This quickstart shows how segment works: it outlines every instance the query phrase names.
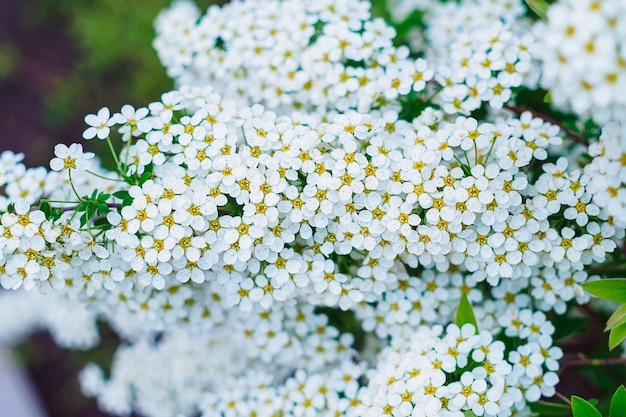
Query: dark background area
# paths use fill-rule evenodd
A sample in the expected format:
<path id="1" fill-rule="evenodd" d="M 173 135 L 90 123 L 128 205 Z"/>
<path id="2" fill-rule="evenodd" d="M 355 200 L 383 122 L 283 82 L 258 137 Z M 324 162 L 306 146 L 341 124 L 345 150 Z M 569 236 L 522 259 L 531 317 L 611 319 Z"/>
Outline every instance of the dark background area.
<path id="1" fill-rule="evenodd" d="M 123 104 L 145 105 L 173 87 L 151 46 L 154 35 L 153 22 L 158 12 L 170 4 L 170 0 L 30 0 L 24 1 L 0 0 L 0 111 L 0 151 L 8 149 L 25 153 L 27 166 L 47 165 L 53 154 L 53 146 L 58 143 L 82 142 L 83 116 L 94 112 L 107 105 L 113 112 L 118 111 Z M 204 9 L 213 2 L 209 0 L 199 0 L 198 4 Z M 90 141 L 85 146 L 97 149 L 98 141 Z"/>
<path id="2" fill-rule="evenodd" d="M 87 142 L 82 139 L 82 132 L 85 128 L 83 117 L 107 105 L 114 113 L 127 103 L 136 106 L 145 106 L 173 87 L 151 46 L 154 35 L 153 22 L 159 11 L 171 4 L 169 0 L 0 0 L 0 153 L 7 149 L 24 153 L 26 166 L 48 166 L 55 144 L 78 142 L 88 149 L 106 155 L 102 142 L 95 140 Z M 101 417 L 109 415 L 98 410 L 95 401 L 82 396 L 76 376 L 86 363 L 93 361 L 107 367 L 118 342 L 110 331 L 102 327 L 102 345 L 88 352 L 69 351 L 58 348 L 48 334 L 40 333 L 13 349 L 16 359 L 27 370 L 50 417 Z M 209 0 L 199 0 L 198 4 L 204 9 L 213 2 Z"/>

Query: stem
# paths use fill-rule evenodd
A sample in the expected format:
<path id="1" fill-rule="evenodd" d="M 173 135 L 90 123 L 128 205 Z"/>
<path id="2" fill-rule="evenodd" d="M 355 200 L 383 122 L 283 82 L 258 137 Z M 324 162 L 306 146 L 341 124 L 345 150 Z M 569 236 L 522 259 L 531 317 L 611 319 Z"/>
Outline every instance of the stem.
<path id="1" fill-rule="evenodd" d="M 557 126 L 564 132 L 572 139 L 577 143 L 583 145 L 587 146 L 587 141 L 583 137 L 572 130 L 566 126 L 562 123 L 548 116 L 538 112 L 535 110 L 521 107 L 510 104 L 505 104 L 504 107 L 509 110 L 518 115 L 520 115 L 528 110 L 534 117 L 537 117 L 549 123 Z"/>
<path id="2" fill-rule="evenodd" d="M 60 209 L 64 212 L 74 211 L 77 207 L 78 206 L 73 206 L 69 207 L 52 207 L 55 209 Z M 121 204 L 117 203 L 106 203 L 107 207 L 112 208 L 117 208 L 121 207 Z M 47 202 L 66 203 L 70 203 L 75 204 L 80 202 L 68 202 L 64 201 L 46 200 L 40 200 L 43 202 Z M 31 211 L 38 210 L 39 208 L 35 206 L 31 206 Z"/>
<path id="3" fill-rule="evenodd" d="M 486 167 L 488 161 L 497 139 L 495 136 L 492 140 L 492 142 L 489 150 L 484 161 L 483 160 L 482 165 Z"/>
<path id="4" fill-rule="evenodd" d="M 476 141 L 474 141 L 474 151 L 475 165 L 478 165 L 478 151 Z"/>
<path id="5" fill-rule="evenodd" d="M 455 155 L 453 155 L 454 159 L 456 159 L 461 166 L 461 167 L 465 164 Z"/>
<path id="6" fill-rule="evenodd" d="M 48 203 L 54 203 L 71 204 L 77 204 L 81 202 L 79 201 L 74 201 L 56 200 L 42 199 L 41 201 L 40 199 L 40 204 L 45 202 Z"/>
<path id="7" fill-rule="evenodd" d="M 68 170 L 68 174 L 71 187 L 78 200 L 82 202 L 83 200 L 77 192 L 73 183 L 72 179 L 71 170 L 72 169 Z"/>
<path id="8" fill-rule="evenodd" d="M 119 179 L 109 178 L 98 174 L 92 171 L 88 170 L 86 172 L 99 178 L 111 181 L 120 182 L 126 183 L 126 181 Z"/>
<path id="9" fill-rule="evenodd" d="M 562 400 L 570 406 L 571 406 L 571 402 L 569 398 L 568 398 L 564 395 L 556 391 L 555 394 L 558 398 Z"/>
<path id="10" fill-rule="evenodd" d="M 117 168 L 119 172 L 120 170 L 120 162 L 117 154 L 114 148 L 109 136 L 106 139 L 106 141 L 108 145 L 113 157 Z"/>
<path id="11" fill-rule="evenodd" d="M 626 358 L 601 358 L 603 359 L 588 358 L 581 354 L 580 354 L 578 358 L 564 361 L 561 362 L 561 370 L 567 367 L 576 366 L 582 366 L 586 365 L 599 366 L 626 365 Z"/>
<path id="12" fill-rule="evenodd" d="M 130 147 L 132 140 L 132 134 L 130 138 L 129 138 L 124 150 L 125 155 L 124 158 L 124 165 L 126 169 L 127 173 L 128 171 L 128 160 Z M 126 178 L 126 173 L 122 173 L 120 172 L 123 177 Z"/>
<path id="13" fill-rule="evenodd" d="M 468 166 L 469 167 L 471 168 L 472 166 L 469 159 L 467 152 L 468 151 L 463 150 L 465 151 L 463 151 L 467 162 Z"/>

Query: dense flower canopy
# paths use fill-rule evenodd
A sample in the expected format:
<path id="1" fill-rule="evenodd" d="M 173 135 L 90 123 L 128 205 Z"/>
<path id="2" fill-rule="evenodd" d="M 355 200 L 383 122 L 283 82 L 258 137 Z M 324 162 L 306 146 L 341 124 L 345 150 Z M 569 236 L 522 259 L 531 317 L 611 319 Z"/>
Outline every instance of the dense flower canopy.
<path id="1" fill-rule="evenodd" d="M 98 397 L 102 407 L 119 415 L 136 411 L 147 416 L 365 416 L 493 416 L 530 415 L 530 404 L 555 393 L 562 350 L 553 345 L 554 326 L 549 318 L 590 299 L 580 285 L 590 279 L 584 267 L 602 262 L 623 242 L 626 219 L 624 133 L 617 96 L 597 103 L 596 94 L 566 88 L 554 76 L 554 61 L 572 69 L 570 77 L 593 75 L 574 60 L 560 61 L 562 44 L 545 41 L 574 2 L 562 1 L 551 8 L 547 22 L 533 23 L 521 1 L 407 2 L 392 18 L 404 21 L 415 10 L 424 15 L 424 31 L 410 46 L 394 46 L 395 29 L 382 19 L 372 18 L 368 1 L 244 1 L 210 7 L 204 16 L 190 3 L 180 1 L 157 17 L 155 48 L 177 87 L 146 107 L 124 106 L 114 114 L 106 107 L 87 117 L 84 139 L 106 140 L 116 168 L 108 171 L 79 144 L 57 146 L 49 168 L 25 168 L 20 156 L 6 150 L 0 157 L 0 285 L 17 292 L 1 293 L 0 311 L 29 311 L 9 326 L 0 327 L 0 339 L 14 339 L 36 324 L 49 328 L 59 343 L 74 348 L 97 344 L 96 319 L 105 320 L 124 339 L 107 380 L 96 365 L 89 365 L 80 377 L 86 394 Z M 550 90 L 555 104 L 601 123 L 597 136 L 582 139 L 568 128 L 515 104 L 517 91 L 537 89 L 539 85 Z M 591 39 L 610 38 L 616 77 L 622 77 L 624 53 L 616 23 L 600 30 L 599 22 Z M 625 19 L 626 10 L 610 2 L 588 2 L 598 22 Z M 465 305 L 475 320 L 458 321 Z"/>

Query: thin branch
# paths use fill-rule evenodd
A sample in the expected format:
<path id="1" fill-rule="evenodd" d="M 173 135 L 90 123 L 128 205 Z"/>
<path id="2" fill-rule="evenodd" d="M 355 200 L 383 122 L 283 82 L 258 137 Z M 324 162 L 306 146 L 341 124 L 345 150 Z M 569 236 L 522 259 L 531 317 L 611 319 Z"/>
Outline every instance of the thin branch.
<path id="1" fill-rule="evenodd" d="M 528 111 L 535 117 L 539 118 L 549 123 L 557 126 L 577 143 L 586 146 L 588 145 L 587 140 L 580 135 L 569 128 L 562 123 L 554 119 L 535 110 L 506 103 L 503 107 L 509 110 L 518 115 L 520 115 L 525 112 Z M 440 83 L 433 79 L 428 82 L 430 84 L 436 87 L 440 88 L 442 87 Z"/>
<path id="2" fill-rule="evenodd" d="M 67 212 L 75 210 L 78 206 L 72 206 L 68 207 L 50 207 L 53 209 L 60 209 L 64 212 Z M 107 207 L 112 208 L 117 208 L 121 207 L 121 204 L 117 203 L 106 203 Z M 31 206 L 30 210 L 28 211 L 35 211 L 40 209 L 39 206 L 34 205 L 36 206 Z"/>
<path id="3" fill-rule="evenodd" d="M 571 138 L 577 143 L 582 145 L 587 146 L 587 141 L 579 134 L 575 132 L 563 124 L 563 123 L 556 120 L 535 110 L 514 105 L 510 104 L 505 104 L 503 107 L 519 115 L 527 111 L 531 113 L 535 117 L 539 118 L 549 123 L 557 126 Z"/>
<path id="4" fill-rule="evenodd" d="M 571 402 L 569 398 L 568 398 L 564 395 L 557 391 L 556 390 L 555 395 L 562 400 L 567 404 L 570 406 L 571 406 Z"/>
<path id="5" fill-rule="evenodd" d="M 561 362 L 561 369 L 573 366 L 582 366 L 586 365 L 599 366 L 624 365 L 626 365 L 626 358 L 606 358 L 600 359 L 588 358 L 581 354 L 580 354 L 578 358 L 569 360 L 565 360 Z"/>

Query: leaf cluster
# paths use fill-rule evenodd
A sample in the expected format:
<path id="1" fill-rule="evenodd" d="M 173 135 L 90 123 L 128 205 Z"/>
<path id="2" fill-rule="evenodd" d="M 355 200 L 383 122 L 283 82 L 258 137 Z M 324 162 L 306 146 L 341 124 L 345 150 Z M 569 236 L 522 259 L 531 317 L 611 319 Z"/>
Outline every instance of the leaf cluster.
<path id="1" fill-rule="evenodd" d="M 622 303 L 620 307 L 611 315 L 607 322 L 605 330 L 609 332 L 609 349 L 613 349 L 626 339 L 626 279 L 616 278 L 612 279 L 605 279 L 587 282 L 583 284 L 583 288 L 591 294 L 604 299 L 620 303 Z"/>

